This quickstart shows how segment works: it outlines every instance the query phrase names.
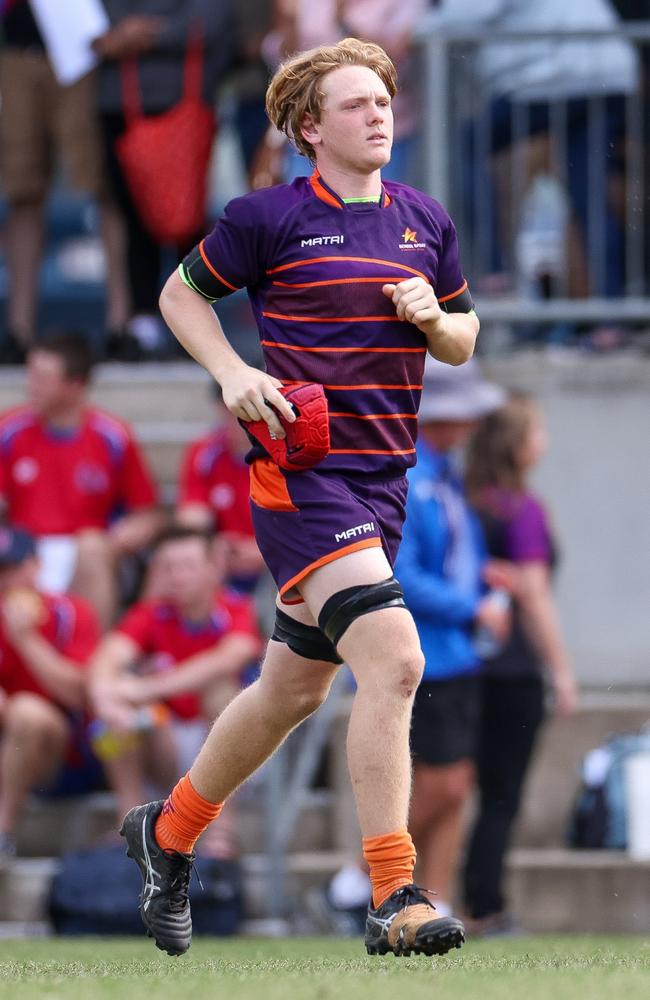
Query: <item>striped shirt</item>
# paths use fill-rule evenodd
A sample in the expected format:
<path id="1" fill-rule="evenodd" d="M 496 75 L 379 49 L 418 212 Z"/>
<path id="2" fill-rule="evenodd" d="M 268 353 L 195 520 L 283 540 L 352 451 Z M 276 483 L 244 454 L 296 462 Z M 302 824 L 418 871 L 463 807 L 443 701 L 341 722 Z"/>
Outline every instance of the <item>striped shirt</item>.
<path id="1" fill-rule="evenodd" d="M 313 381 L 324 385 L 330 412 L 331 451 L 318 470 L 343 473 L 400 476 L 415 462 L 415 443 L 426 348 L 425 336 L 411 323 L 398 321 L 393 303 L 382 293 L 382 285 L 421 276 L 431 284 L 442 307 L 451 312 L 468 312 L 473 307 L 459 261 L 456 233 L 450 217 L 437 201 L 403 184 L 386 182 L 379 202 L 345 203 L 315 172 L 312 176 L 232 200 L 211 233 L 185 258 L 179 270 L 184 281 L 211 302 L 246 286 L 257 323 L 267 371 L 287 384 Z"/>

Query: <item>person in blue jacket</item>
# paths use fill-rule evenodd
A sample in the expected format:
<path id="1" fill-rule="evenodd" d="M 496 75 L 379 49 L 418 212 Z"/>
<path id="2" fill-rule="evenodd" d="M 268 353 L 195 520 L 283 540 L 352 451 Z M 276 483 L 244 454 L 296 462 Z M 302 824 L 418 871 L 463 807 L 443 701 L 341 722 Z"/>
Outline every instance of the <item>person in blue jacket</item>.
<path id="1" fill-rule="evenodd" d="M 474 641 L 479 631 L 504 640 L 509 627 L 508 611 L 488 584 L 498 585 L 502 568 L 488 562 L 480 523 L 465 501 L 458 454 L 478 420 L 502 404 L 505 396 L 500 388 L 484 380 L 475 361 L 456 368 L 428 359 L 419 419 L 416 466 L 409 470 L 409 492 L 403 538 L 395 569 L 417 627 L 425 659 L 424 677 L 415 698 L 410 741 L 414 765 L 410 823 L 420 862 L 420 883 L 437 893 L 436 910 L 448 913 L 461 841 L 463 807 L 472 788 L 480 706 L 479 674 L 481 661 Z"/>

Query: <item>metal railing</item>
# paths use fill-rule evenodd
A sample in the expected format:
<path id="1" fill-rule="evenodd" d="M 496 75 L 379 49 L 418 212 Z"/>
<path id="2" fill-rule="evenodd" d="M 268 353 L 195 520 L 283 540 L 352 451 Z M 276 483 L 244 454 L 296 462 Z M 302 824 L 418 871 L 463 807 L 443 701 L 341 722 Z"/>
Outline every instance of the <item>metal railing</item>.
<path id="1" fill-rule="evenodd" d="M 437 27 L 435 20 L 423 22 L 417 37 L 422 84 L 422 126 L 418 184 L 445 205 L 459 230 L 462 261 L 483 321 L 552 323 L 647 322 L 650 318 L 650 104 L 648 97 L 650 22 L 633 22 L 608 31 L 514 33 Z M 491 81 L 481 77 L 481 57 L 488 47 L 509 46 L 516 65 L 517 51 L 538 42 L 590 44 L 594 52 L 591 87 L 581 96 L 579 83 L 564 97 L 556 86 L 552 101 L 526 100 L 524 95 L 491 89 Z M 627 48 L 636 67 L 634 86 L 614 96 L 593 91 L 598 78 L 597 43 L 614 42 Z"/>

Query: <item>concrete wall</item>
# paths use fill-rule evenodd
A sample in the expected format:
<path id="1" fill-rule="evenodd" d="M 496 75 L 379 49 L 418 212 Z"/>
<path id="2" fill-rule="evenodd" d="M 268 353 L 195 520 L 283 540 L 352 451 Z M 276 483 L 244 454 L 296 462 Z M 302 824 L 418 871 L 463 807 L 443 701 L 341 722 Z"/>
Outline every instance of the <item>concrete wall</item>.
<path id="1" fill-rule="evenodd" d="M 557 595 L 564 628 L 582 683 L 602 687 L 626 685 L 650 687 L 650 359 L 639 354 L 620 353 L 600 356 L 565 351 L 547 355 L 535 352 L 508 359 L 487 358 L 482 365 L 487 375 L 511 387 L 519 386 L 536 394 L 542 406 L 551 436 L 551 447 L 536 476 L 536 486 L 548 502 L 562 555 L 557 580 Z"/>

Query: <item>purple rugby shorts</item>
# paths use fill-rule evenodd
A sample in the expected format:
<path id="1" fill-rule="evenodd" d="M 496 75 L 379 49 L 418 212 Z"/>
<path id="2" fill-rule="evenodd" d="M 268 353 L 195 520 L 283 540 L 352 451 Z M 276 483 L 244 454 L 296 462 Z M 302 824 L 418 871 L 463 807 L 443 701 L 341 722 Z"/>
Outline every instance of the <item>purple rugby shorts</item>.
<path id="1" fill-rule="evenodd" d="M 299 603 L 301 599 L 295 587 L 309 572 L 339 557 L 364 548 L 382 546 L 392 567 L 401 539 L 407 491 L 407 477 L 377 481 L 365 477 L 355 478 L 312 470 L 285 472 L 268 459 L 256 459 L 251 466 L 251 509 L 256 538 L 264 559 L 277 584 L 284 603 Z"/>

